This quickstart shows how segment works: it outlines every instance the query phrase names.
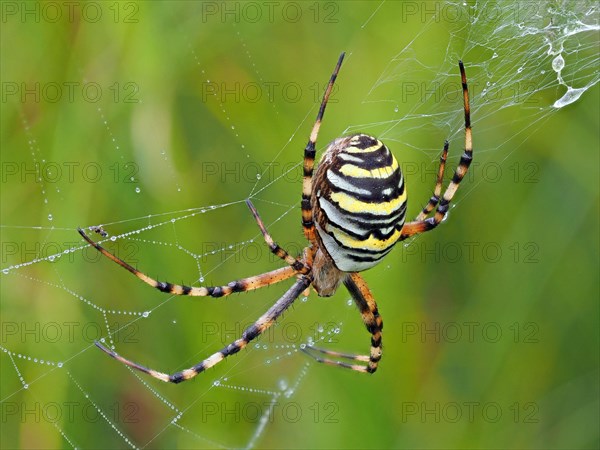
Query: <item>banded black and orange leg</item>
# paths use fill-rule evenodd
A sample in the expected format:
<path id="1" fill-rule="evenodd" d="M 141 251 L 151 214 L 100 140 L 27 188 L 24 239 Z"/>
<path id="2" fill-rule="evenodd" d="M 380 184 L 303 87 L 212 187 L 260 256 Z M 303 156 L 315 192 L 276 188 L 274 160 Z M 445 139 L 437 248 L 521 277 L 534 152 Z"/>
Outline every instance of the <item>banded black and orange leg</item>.
<path id="1" fill-rule="evenodd" d="M 437 178 L 433 194 L 428 203 L 423 209 L 419 215 L 415 219 L 415 221 L 421 221 L 425 219 L 434 209 L 437 205 L 440 199 L 443 183 L 443 179 L 447 157 L 448 150 L 449 146 L 449 142 L 446 139 L 443 149 L 442 154 L 440 157 L 440 162 L 438 171 Z"/>
<path id="2" fill-rule="evenodd" d="M 293 257 L 275 242 L 268 232 L 258 212 L 251 201 L 247 198 L 246 203 L 250 210 L 262 233 L 263 237 L 271 252 L 278 257 L 286 262 L 290 266 L 300 274 L 307 274 L 311 268 L 298 259 Z"/>
<path id="3" fill-rule="evenodd" d="M 128 366 L 145 373 L 164 382 L 179 383 L 191 379 L 200 373 L 222 361 L 229 356 L 238 352 L 247 346 L 247 344 L 259 336 L 272 325 L 277 319 L 298 297 L 311 283 L 311 279 L 306 276 L 302 276 L 275 304 L 252 325 L 244 330 L 241 337 L 204 360 L 188 369 L 169 375 L 140 365 L 119 355 L 98 342 L 95 343 L 99 348 L 115 359 Z"/>
<path id="4" fill-rule="evenodd" d="M 472 136 L 470 116 L 470 109 L 469 96 L 466 76 L 463 63 L 459 60 L 459 65 L 461 76 L 464 105 L 465 131 L 465 149 L 451 181 L 445 191 L 436 208 L 434 216 L 424 219 L 422 216 L 429 206 L 429 203 L 415 221 L 404 224 L 400 240 L 404 240 L 416 234 L 422 233 L 430 230 L 438 226 L 446 215 L 448 211 L 450 202 L 453 198 L 471 163 L 473 156 Z"/>
<path id="5" fill-rule="evenodd" d="M 350 293 L 360 312 L 364 323 L 371 336 L 371 346 L 369 355 L 363 355 L 343 353 L 332 351 L 310 346 L 302 349 L 318 362 L 345 368 L 361 372 L 373 373 L 377 370 L 378 364 L 382 356 L 382 335 L 383 323 L 378 311 L 377 305 L 374 298 L 362 276 L 357 273 L 351 273 L 344 279 L 344 284 Z M 318 352 L 329 356 L 367 363 L 367 365 L 359 364 L 352 364 L 332 359 L 315 356 L 311 351 Z"/>
<path id="6" fill-rule="evenodd" d="M 289 266 L 274 270 L 263 274 L 234 281 L 222 286 L 208 286 L 194 287 L 158 281 L 150 277 L 144 273 L 136 269 L 126 262 L 111 253 L 99 244 L 91 239 L 80 227 L 78 231 L 83 238 L 92 246 L 102 254 L 128 271 L 147 284 L 154 288 L 164 292 L 176 295 L 193 296 L 208 296 L 218 298 L 239 292 L 243 292 L 257 289 L 286 280 L 294 276 L 299 272 L 293 267 Z"/>
<path id="7" fill-rule="evenodd" d="M 344 51 L 340 56 L 332 74 L 325 92 L 323 96 L 321 104 L 307 144 L 304 151 L 303 174 L 302 199 L 301 203 L 302 215 L 302 222 L 304 234 L 307 240 L 311 243 L 314 248 L 317 244 L 313 219 L 312 205 L 310 200 L 312 189 L 312 180 L 316 151 L 316 144 L 320 127 L 328 100 L 345 55 Z"/>

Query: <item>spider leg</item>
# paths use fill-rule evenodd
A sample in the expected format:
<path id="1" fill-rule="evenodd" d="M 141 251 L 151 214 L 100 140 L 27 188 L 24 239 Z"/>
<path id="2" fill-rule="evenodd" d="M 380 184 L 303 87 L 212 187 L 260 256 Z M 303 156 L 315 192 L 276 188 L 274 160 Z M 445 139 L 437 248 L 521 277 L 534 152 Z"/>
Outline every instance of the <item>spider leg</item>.
<path id="1" fill-rule="evenodd" d="M 314 347 L 307 347 L 303 350 L 318 362 L 346 368 L 360 372 L 373 373 L 377 370 L 379 362 L 382 356 L 382 333 L 383 323 L 378 311 L 376 302 L 362 276 L 357 273 L 350 273 L 344 280 L 344 284 L 350 293 L 359 309 L 364 323 L 371 336 L 371 347 L 369 355 L 359 355 L 337 352 Z M 368 363 L 367 365 L 357 364 L 350 364 L 332 359 L 317 357 L 309 351 L 316 351 L 330 356 Z"/>
<path id="2" fill-rule="evenodd" d="M 433 194 L 428 203 L 423 209 L 420 214 L 416 217 L 415 221 L 420 221 L 424 220 L 437 205 L 439 201 L 442 189 L 443 179 L 447 157 L 448 150 L 449 146 L 449 142 L 446 139 L 443 149 L 442 154 L 440 157 L 440 163 L 436 182 Z"/>
<path id="3" fill-rule="evenodd" d="M 289 266 L 278 269 L 255 276 L 234 281 L 222 286 L 211 286 L 193 287 L 165 282 L 158 281 L 139 271 L 129 264 L 108 251 L 98 243 L 94 241 L 79 227 L 78 232 L 88 243 L 105 256 L 130 272 L 145 283 L 162 292 L 178 295 L 193 296 L 208 296 L 217 298 L 229 295 L 233 293 L 249 291 L 280 282 L 290 278 L 298 273 L 294 268 Z"/>
<path id="4" fill-rule="evenodd" d="M 313 219 L 312 205 L 310 200 L 312 191 L 312 180 L 316 150 L 316 143 L 319 131 L 327 103 L 342 63 L 345 55 L 344 51 L 340 56 L 330 79 L 322 100 L 317 117 L 312 129 L 309 140 L 304 151 L 302 199 L 301 203 L 302 215 L 302 222 L 304 234 L 307 239 L 315 248 L 317 244 Z"/>
<path id="5" fill-rule="evenodd" d="M 251 341 L 259 336 L 272 325 L 276 320 L 298 297 L 303 290 L 310 285 L 311 279 L 303 275 L 275 304 L 252 325 L 244 330 L 241 337 L 214 354 L 188 369 L 170 375 L 165 373 L 159 372 L 138 364 L 119 355 L 117 353 L 98 342 L 95 343 L 99 348 L 112 357 L 124 364 L 130 367 L 145 373 L 164 382 L 179 383 L 191 379 L 200 373 L 222 361 L 229 356 L 235 354 L 245 347 Z"/>
<path id="6" fill-rule="evenodd" d="M 293 257 L 275 242 L 268 232 L 258 212 L 251 201 L 247 198 L 246 203 L 259 227 L 266 243 L 273 254 L 286 262 L 290 266 L 299 273 L 306 274 L 311 270 L 308 266 L 298 259 Z"/>
<path id="7" fill-rule="evenodd" d="M 448 211 L 450 202 L 453 198 L 473 159 L 472 133 L 471 129 L 469 96 L 466 76 L 463 63 L 459 60 L 459 65 L 461 76 L 464 106 L 465 128 L 465 150 L 456 169 L 453 177 L 437 206 L 434 216 L 426 219 L 421 217 L 423 212 L 418 216 L 416 221 L 406 223 L 403 227 L 401 236 L 399 240 L 404 240 L 411 236 L 431 230 L 439 225 L 446 215 Z"/>
<path id="8" fill-rule="evenodd" d="M 370 355 L 361 355 L 334 351 L 312 346 L 309 345 L 301 349 L 307 353 L 312 357 L 318 360 L 321 358 L 316 357 L 309 352 L 313 351 L 335 357 L 340 358 L 365 362 L 369 362 Z M 339 362 L 335 361 L 332 361 L 332 364 L 339 365 Z M 321 362 L 326 362 L 324 361 L 318 361 Z"/>

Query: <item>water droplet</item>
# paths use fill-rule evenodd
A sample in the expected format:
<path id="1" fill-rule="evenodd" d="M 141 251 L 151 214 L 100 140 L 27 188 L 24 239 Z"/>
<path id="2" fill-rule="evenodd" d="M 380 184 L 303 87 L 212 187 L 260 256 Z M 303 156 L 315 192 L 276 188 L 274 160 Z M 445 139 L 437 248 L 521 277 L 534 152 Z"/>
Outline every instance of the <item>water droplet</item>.
<path id="1" fill-rule="evenodd" d="M 399 112 L 399 107 L 397 106 L 395 106 L 394 111 L 395 112 L 397 112 L 395 113 Z"/>
<path id="2" fill-rule="evenodd" d="M 559 73 L 564 67 L 565 66 L 565 62 L 562 56 L 562 54 L 559 54 L 552 62 L 552 67 L 555 72 Z"/>
<path id="3" fill-rule="evenodd" d="M 52 214 L 48 214 L 48 220 L 51 221 L 53 220 L 53 216 Z"/>
<path id="4" fill-rule="evenodd" d="M 149 315 L 150 314 L 149 311 L 145 311 L 142 313 L 142 317 L 147 318 Z"/>
<path id="5" fill-rule="evenodd" d="M 141 191 L 142 190 L 138 187 L 136 187 L 135 190 L 136 193 L 140 193 Z"/>
<path id="6" fill-rule="evenodd" d="M 62 368 L 63 367 L 63 363 L 62 362 L 58 362 L 57 365 L 57 367 Z"/>
<path id="7" fill-rule="evenodd" d="M 262 174 L 257 174 L 256 177 L 257 180 L 260 180 L 262 176 L 260 175 Z"/>
<path id="8" fill-rule="evenodd" d="M 572 88 L 568 87 L 566 93 L 558 100 L 552 105 L 556 108 L 560 108 L 570 104 L 578 100 L 581 96 L 587 89 L 586 87 L 577 89 Z"/>
<path id="9" fill-rule="evenodd" d="M 221 383 L 220 380 L 216 380 L 213 382 L 213 386 L 220 386 Z"/>

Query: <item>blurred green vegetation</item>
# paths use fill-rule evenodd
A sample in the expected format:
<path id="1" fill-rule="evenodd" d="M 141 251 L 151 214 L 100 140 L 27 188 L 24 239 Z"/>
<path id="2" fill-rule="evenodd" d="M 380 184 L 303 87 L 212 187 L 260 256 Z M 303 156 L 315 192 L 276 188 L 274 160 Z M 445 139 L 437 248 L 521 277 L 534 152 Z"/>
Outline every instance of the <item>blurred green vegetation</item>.
<path id="1" fill-rule="evenodd" d="M 271 335 L 259 341 L 266 349 L 252 347 L 191 382 L 167 387 L 146 378 L 139 378 L 94 348 L 92 341 L 110 325 L 121 353 L 157 370 L 173 372 L 203 359 L 257 317 L 286 289 L 287 284 L 226 299 L 169 299 L 86 249 L 20 267 L 2 275 L 2 347 L 14 353 L 64 364 L 61 369 L 1 354 L 2 448 L 139 447 L 244 447 L 263 426 L 254 412 L 266 410 L 274 392 L 299 384 L 290 399 L 282 393 L 255 445 L 268 448 L 598 448 L 598 157 L 599 92 L 596 85 L 573 104 L 555 112 L 550 106 L 565 90 L 555 82 L 537 93 L 538 105 L 487 104 L 475 87 L 473 115 L 476 164 L 456 196 L 457 204 L 442 227 L 395 250 L 381 265 L 365 273 L 384 319 L 384 356 L 378 372 L 373 377 L 315 364 L 299 352 L 288 356 L 285 345 L 301 343 L 321 325 L 342 329 L 329 349 L 366 352 L 369 338 L 346 292 L 296 303 Z M 349 52 L 321 130 L 319 148 L 351 127 L 383 132 L 397 158 L 420 169 L 407 177 L 410 216 L 429 198 L 442 140 L 451 138 L 449 173 L 454 167 L 463 144 L 460 99 L 424 108 L 393 94 L 393 86 L 409 75 L 394 63 L 406 47 L 423 66 L 422 79 L 458 77 L 455 60 L 463 56 L 472 86 L 483 86 L 486 36 L 472 35 L 462 22 L 427 23 L 420 14 L 402 15 L 401 3 L 277 3 L 272 21 L 263 3 L 171 2 L 77 4 L 74 18 L 52 21 L 53 10 L 35 3 L 5 2 L 3 11 L 1 54 L 2 264 L 3 269 L 83 245 L 74 228 L 102 223 L 112 236 L 163 222 L 163 225 L 106 245 L 149 274 L 175 282 L 194 282 L 201 272 L 207 283 L 218 284 L 279 266 L 262 246 L 228 247 L 257 237 L 257 229 L 242 200 L 251 196 L 276 240 L 298 253 L 304 244 L 299 222 L 300 158 L 324 87 L 340 51 Z M 597 44 L 567 58 L 567 66 L 593 54 L 597 72 Z M 493 79 L 503 83 L 516 68 L 499 65 Z M 28 171 L 37 164 L 48 169 L 42 184 Z M 152 311 L 148 319 L 113 312 Z M 435 114 L 455 114 L 437 125 Z M 239 389 L 213 387 L 216 379 Z M 183 219 L 189 209 L 208 211 Z M 392 131 L 387 122 L 404 118 Z M 173 425 L 174 409 L 184 413 Z M 24 7 L 40 12 L 22 16 Z M 393 75 L 381 85 L 381 73 Z M 263 15 L 254 21 L 256 4 Z M 106 413 L 103 419 L 89 401 Z M 55 323 L 61 335 L 50 335 Z M 34 91 L 22 98 L 24 86 Z M 425 4 L 408 2 L 420 11 Z"/>

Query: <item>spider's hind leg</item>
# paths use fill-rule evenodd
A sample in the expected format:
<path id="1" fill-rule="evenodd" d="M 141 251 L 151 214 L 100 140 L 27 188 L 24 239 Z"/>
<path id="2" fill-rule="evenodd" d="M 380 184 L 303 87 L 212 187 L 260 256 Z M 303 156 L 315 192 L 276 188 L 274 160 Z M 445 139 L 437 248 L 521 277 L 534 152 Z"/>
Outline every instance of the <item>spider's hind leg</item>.
<path id="1" fill-rule="evenodd" d="M 363 355 L 344 353 L 308 346 L 302 349 L 306 353 L 312 357 L 318 362 L 326 364 L 350 369 L 356 371 L 367 373 L 373 373 L 377 370 L 379 362 L 382 356 L 382 333 L 383 323 L 378 311 L 377 305 L 363 278 L 357 273 L 350 273 L 344 280 L 344 284 L 348 290 L 359 309 L 364 323 L 371 336 L 371 346 L 369 355 Z M 367 363 L 366 365 L 362 364 L 353 364 L 327 358 L 319 357 L 313 353 L 317 352 L 337 358 L 340 358 Z"/>
<path id="2" fill-rule="evenodd" d="M 459 62 L 463 94 L 464 112 L 465 142 L 464 152 L 460 159 L 459 163 L 449 184 L 440 198 L 441 188 L 441 182 L 440 173 L 443 177 L 443 166 L 445 166 L 445 153 L 448 151 L 446 145 L 442 155 L 439 173 L 434 195 L 428 204 L 414 221 L 405 223 L 402 230 L 400 241 L 404 240 L 414 235 L 432 230 L 438 226 L 447 215 L 451 202 L 461 182 L 464 178 L 473 160 L 473 151 L 469 95 L 465 70 L 462 61 Z M 435 207 L 435 212 L 433 216 L 426 218 L 434 209 Z"/>
<path id="3" fill-rule="evenodd" d="M 442 188 L 446 162 L 449 146 L 449 141 L 446 140 L 444 144 L 443 150 L 440 158 L 440 162 L 437 177 L 436 183 L 434 189 L 433 194 L 428 203 L 423 209 L 419 215 L 415 219 L 415 221 L 421 221 L 428 217 L 428 216 L 435 208 L 438 204 L 440 199 Z"/>
<path id="4" fill-rule="evenodd" d="M 185 370 L 171 374 L 157 371 L 141 365 L 118 354 L 114 350 L 110 349 L 99 342 L 95 342 L 95 345 L 110 356 L 125 365 L 139 371 L 165 382 L 178 383 L 191 379 L 246 347 L 248 343 L 255 339 L 275 323 L 275 322 L 283 313 L 298 297 L 305 288 L 310 285 L 311 281 L 310 277 L 302 276 L 294 285 L 253 324 L 244 330 L 241 337 L 197 364 Z"/>

